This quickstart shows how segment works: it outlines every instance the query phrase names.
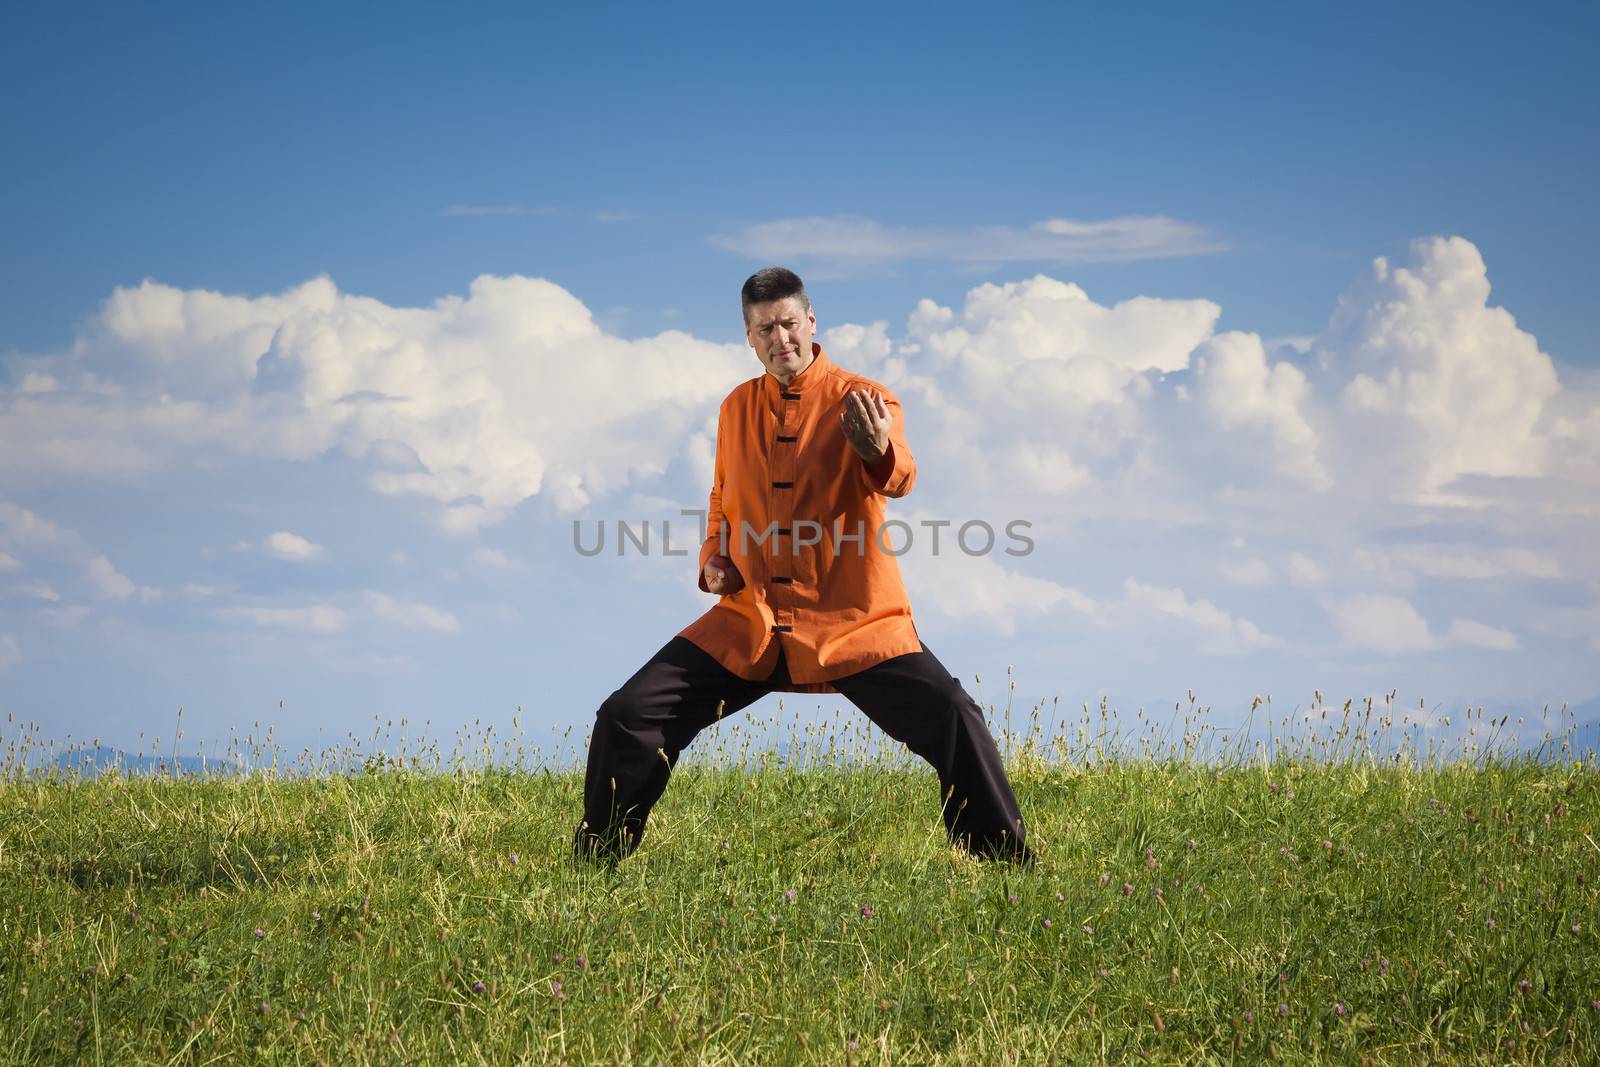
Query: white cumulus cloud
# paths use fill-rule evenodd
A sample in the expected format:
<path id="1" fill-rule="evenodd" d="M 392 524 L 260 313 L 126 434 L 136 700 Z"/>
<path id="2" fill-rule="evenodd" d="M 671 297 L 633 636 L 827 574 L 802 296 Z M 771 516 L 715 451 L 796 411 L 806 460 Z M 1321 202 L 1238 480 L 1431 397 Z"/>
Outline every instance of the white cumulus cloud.
<path id="1" fill-rule="evenodd" d="M 364 597 L 369 609 L 381 621 L 408 629 L 418 629 L 451 634 L 459 632 L 462 625 L 452 612 L 423 603 L 402 601 L 376 591 L 368 591 Z"/>
<path id="2" fill-rule="evenodd" d="M 1289 554 L 1288 570 L 1291 583 L 1298 587 L 1318 586 L 1324 579 L 1323 569 L 1317 562 L 1299 551 L 1294 551 Z"/>
<path id="3" fill-rule="evenodd" d="M 280 559 L 292 561 L 307 561 L 322 558 L 326 553 L 326 548 L 294 533 L 287 531 L 278 531 L 268 536 L 263 543 L 264 549 L 270 554 Z"/>
<path id="4" fill-rule="evenodd" d="M 917 427 L 921 446 L 971 484 L 998 484 L 1056 493 L 1072 491 L 1126 462 L 1125 445 L 1145 436 L 1144 408 L 1156 376 L 1186 367 L 1191 353 L 1209 334 L 1221 308 L 1209 301 L 1134 298 L 1109 307 L 1093 302 L 1081 287 L 1041 275 L 1022 282 L 979 286 L 968 293 L 960 313 L 925 301 L 908 320 L 907 337 L 895 358 L 885 361 L 884 383 L 906 397 L 915 396 L 934 424 Z"/>
<path id="5" fill-rule="evenodd" d="M 1235 331 L 1213 337 L 1200 348 L 1195 360 L 1195 381 L 1211 417 L 1216 423 L 1239 434 L 1241 446 L 1263 448 L 1278 472 L 1301 480 L 1314 489 L 1326 489 L 1333 480 L 1319 457 L 1319 435 L 1310 424 L 1305 409 L 1310 396 L 1306 374 L 1290 362 L 1269 363 L 1259 336 Z"/>
<path id="6" fill-rule="evenodd" d="M 1436 647 L 1437 643 L 1425 620 L 1406 598 L 1385 594 L 1361 594 L 1328 603 L 1327 610 L 1338 632 L 1349 645 L 1388 655 L 1425 651 Z"/>
<path id="7" fill-rule="evenodd" d="M 1490 306 L 1487 268 L 1477 248 L 1466 239 L 1436 237 L 1413 242 L 1403 265 L 1379 256 L 1369 274 L 1342 294 L 1327 330 L 1317 341 L 1318 358 L 1336 380 L 1345 380 L 1340 398 L 1348 448 L 1346 463 L 1359 453 L 1368 472 L 1388 472 L 1425 496 L 1465 474 L 1536 475 L 1544 469 L 1548 440 L 1539 428 L 1546 405 L 1561 388 L 1553 362 L 1506 309 Z"/>
<path id="8" fill-rule="evenodd" d="M 86 566 L 86 577 L 97 594 L 105 599 L 124 600 L 131 596 L 137 588 L 134 582 L 119 572 L 103 554 L 89 560 Z"/>
<path id="9" fill-rule="evenodd" d="M 219 609 L 217 616 L 226 621 L 251 623 L 256 625 L 316 633 L 333 633 L 345 629 L 346 614 L 334 605 L 320 603 L 295 607 L 241 606 Z"/>
<path id="10" fill-rule="evenodd" d="M 1235 584 L 1248 587 L 1260 587 L 1268 585 L 1274 576 L 1271 568 L 1265 561 L 1255 557 L 1224 565 L 1222 573 L 1227 580 Z"/>
<path id="11" fill-rule="evenodd" d="M 526 564 L 521 560 L 510 556 L 502 550 L 488 546 L 480 546 L 473 551 L 473 561 L 489 568 L 517 574 L 526 574 L 528 569 Z"/>
<path id="12" fill-rule="evenodd" d="M 1449 630 L 1450 639 L 1461 644 L 1501 651 L 1513 651 L 1520 646 L 1515 634 L 1508 630 L 1469 620 L 1456 619 L 1452 623 Z"/>
<path id="13" fill-rule="evenodd" d="M 1136 626 L 1154 619 L 1168 618 L 1180 621 L 1202 633 L 1204 650 L 1212 653 L 1235 654 L 1272 646 L 1277 641 L 1247 619 L 1236 618 L 1205 599 L 1191 599 L 1183 589 L 1142 583 L 1130 577 L 1125 580 L 1122 601 L 1112 606 L 1113 613 L 1126 625 Z"/>
<path id="14" fill-rule="evenodd" d="M 0 485 L 40 485 L 66 476 L 95 482 L 129 478 L 228 455 L 307 460 L 336 450 L 371 463 L 371 487 L 382 493 L 417 494 L 440 501 L 444 528 L 464 535 L 502 519 L 517 503 L 542 494 L 560 508 L 578 508 L 596 495 L 660 475 L 687 435 L 733 384 L 759 370 L 743 346 L 709 343 L 675 330 L 631 341 L 607 334 L 572 294 L 541 278 L 479 276 L 464 297 L 446 297 L 425 308 L 404 308 L 342 293 L 322 277 L 275 296 L 247 297 L 178 289 L 150 281 L 114 292 L 85 338 L 62 360 L 76 365 L 75 385 L 46 393 L 0 392 Z"/>
<path id="15" fill-rule="evenodd" d="M 69 629 L 77 626 L 92 613 L 92 609 L 83 605 L 64 605 L 57 607 L 43 608 L 39 614 L 48 622 L 63 629 Z"/>
<path id="16" fill-rule="evenodd" d="M 11 545 L 23 548 L 34 548 L 71 545 L 76 540 L 75 535 L 34 512 L 8 501 L 0 501 L 0 539 Z M 8 450 L 14 444 L 4 433 L 0 433 L 0 442 L 5 442 Z M 0 466 L 4 463 L 4 450 L 0 450 Z"/>
<path id="17" fill-rule="evenodd" d="M 1062 606 L 1086 617 L 1096 614 L 1095 601 L 1077 589 L 1050 580 L 1011 571 L 989 556 L 969 556 L 946 545 L 938 557 L 921 550 L 909 552 L 898 560 L 915 605 L 927 605 L 950 618 L 976 618 L 1003 634 L 1013 634 L 1018 626 Z M 913 522 L 913 532 L 928 533 Z"/>

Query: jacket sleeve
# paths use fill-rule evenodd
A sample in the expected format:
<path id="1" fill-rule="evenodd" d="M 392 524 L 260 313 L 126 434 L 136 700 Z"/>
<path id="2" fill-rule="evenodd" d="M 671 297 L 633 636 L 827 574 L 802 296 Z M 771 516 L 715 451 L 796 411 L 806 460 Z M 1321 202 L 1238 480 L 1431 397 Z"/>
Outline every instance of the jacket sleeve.
<path id="1" fill-rule="evenodd" d="M 872 465 L 861 462 L 863 478 L 869 490 L 893 498 L 903 497 L 911 491 L 916 479 L 916 467 L 914 458 L 905 437 L 903 411 L 898 399 L 887 389 L 873 382 L 870 387 L 882 396 L 891 419 L 889 449 L 882 458 Z"/>
<path id="2" fill-rule="evenodd" d="M 713 482 L 710 490 L 707 514 L 706 537 L 700 549 L 697 579 L 698 586 L 702 591 L 710 592 L 705 579 L 705 567 L 713 555 L 724 554 L 723 533 L 725 518 L 722 507 L 722 488 L 724 480 L 723 446 L 724 436 L 724 422 L 720 409 L 716 437 Z"/>

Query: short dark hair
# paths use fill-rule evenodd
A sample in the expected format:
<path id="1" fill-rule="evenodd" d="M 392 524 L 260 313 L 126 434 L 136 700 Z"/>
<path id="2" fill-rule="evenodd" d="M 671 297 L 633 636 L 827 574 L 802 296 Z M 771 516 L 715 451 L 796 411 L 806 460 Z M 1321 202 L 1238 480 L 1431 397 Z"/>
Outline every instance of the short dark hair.
<path id="1" fill-rule="evenodd" d="M 745 282 L 741 290 L 741 306 L 744 319 L 748 324 L 748 313 L 751 306 L 797 296 L 805 310 L 809 311 L 811 306 L 802 281 L 798 275 L 786 268 L 775 266 L 761 269 L 750 276 Z"/>

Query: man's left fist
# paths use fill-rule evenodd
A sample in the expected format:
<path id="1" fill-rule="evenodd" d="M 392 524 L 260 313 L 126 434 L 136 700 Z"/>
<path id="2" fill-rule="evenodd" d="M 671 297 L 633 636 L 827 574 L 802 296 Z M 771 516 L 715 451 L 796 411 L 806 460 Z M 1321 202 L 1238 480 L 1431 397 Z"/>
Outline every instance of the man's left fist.
<path id="1" fill-rule="evenodd" d="M 703 570 L 704 580 L 709 591 L 719 596 L 729 596 L 738 592 L 745 585 L 742 576 L 730 559 L 722 554 L 710 556 Z"/>
<path id="2" fill-rule="evenodd" d="M 869 464 L 876 462 L 886 454 L 889 447 L 889 431 L 893 418 L 882 398 L 875 390 L 870 394 L 863 390 L 852 390 L 845 398 L 840 416 L 841 429 L 853 449 Z"/>

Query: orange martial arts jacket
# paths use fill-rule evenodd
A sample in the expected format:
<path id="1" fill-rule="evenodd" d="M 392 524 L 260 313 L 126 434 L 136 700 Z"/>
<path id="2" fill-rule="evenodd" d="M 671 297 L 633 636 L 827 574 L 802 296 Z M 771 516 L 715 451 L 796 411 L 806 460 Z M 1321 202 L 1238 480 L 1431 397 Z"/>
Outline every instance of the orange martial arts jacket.
<path id="1" fill-rule="evenodd" d="M 766 372 L 734 389 L 720 406 L 706 533 L 699 555 L 699 586 L 705 591 L 704 568 L 713 554 L 727 555 L 744 579 L 743 588 L 720 601 L 680 633 L 742 679 L 770 678 L 781 646 L 792 684 L 780 689 L 793 692 L 833 692 L 827 682 L 922 648 L 895 557 L 885 549 L 904 545 L 907 534 L 882 530 L 887 499 L 909 493 L 917 475 L 898 400 L 884 386 L 836 366 L 814 342 L 814 360 L 785 388 Z M 848 392 L 858 389 L 878 392 L 892 416 L 889 452 L 870 468 L 848 442 L 838 421 Z"/>

